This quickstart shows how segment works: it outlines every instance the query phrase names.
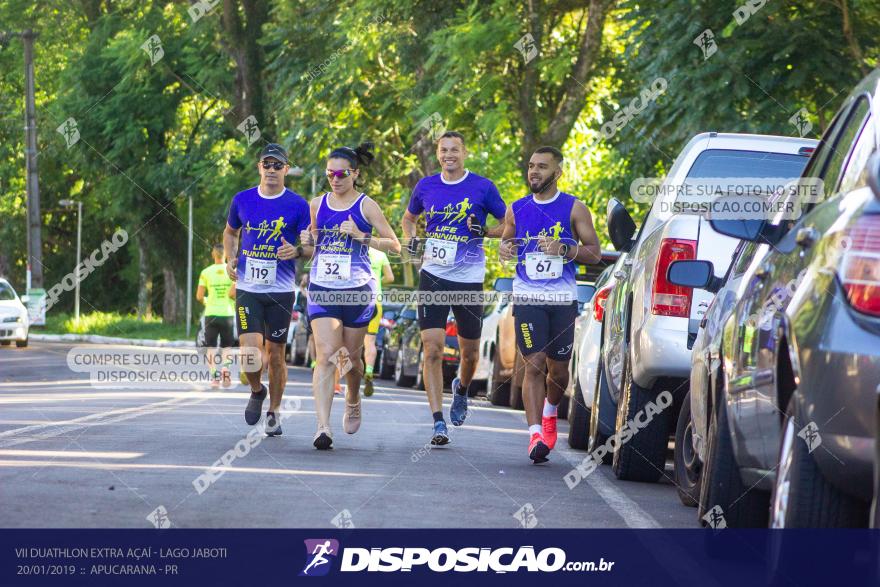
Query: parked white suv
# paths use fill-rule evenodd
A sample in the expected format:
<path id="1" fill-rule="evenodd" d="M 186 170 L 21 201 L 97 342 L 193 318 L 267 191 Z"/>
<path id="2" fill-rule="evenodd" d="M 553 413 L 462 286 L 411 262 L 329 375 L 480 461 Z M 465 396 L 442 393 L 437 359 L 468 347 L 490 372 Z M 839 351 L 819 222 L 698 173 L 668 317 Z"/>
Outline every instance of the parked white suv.
<path id="1" fill-rule="evenodd" d="M 777 185 L 798 178 L 818 142 L 811 139 L 711 132 L 697 135 L 685 146 L 662 183 L 638 233 L 628 211 L 615 199 L 608 203 L 608 228 L 614 246 L 628 255 L 614 276 L 617 284 L 607 303 L 602 351 L 610 394 L 617 405 L 616 430 L 620 429 L 664 390 L 672 392 L 674 404 L 657 414 L 613 454 L 613 469 L 618 478 L 655 482 L 664 472 L 669 431 L 673 430 L 680 403 L 686 393 L 691 364 L 691 351 L 701 320 L 713 296 L 709 292 L 672 285 L 667 279 L 667 269 L 673 261 L 691 259 L 708 260 L 721 271 L 729 265 L 738 240 L 716 233 L 694 204 L 712 201 L 702 193 L 743 189 L 753 194 L 758 185 Z"/>
<path id="2" fill-rule="evenodd" d="M 14 340 L 17 347 L 26 347 L 28 343 L 29 323 L 28 311 L 8 281 L 0 277 L 0 344 L 7 345 Z"/>

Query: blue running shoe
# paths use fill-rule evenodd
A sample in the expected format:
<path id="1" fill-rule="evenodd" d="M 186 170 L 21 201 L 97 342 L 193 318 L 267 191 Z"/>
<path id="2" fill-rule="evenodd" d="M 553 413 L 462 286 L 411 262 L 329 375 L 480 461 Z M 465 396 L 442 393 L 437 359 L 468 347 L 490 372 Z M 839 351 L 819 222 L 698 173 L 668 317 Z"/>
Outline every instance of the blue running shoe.
<path id="1" fill-rule="evenodd" d="M 434 446 L 442 446 L 448 444 L 450 441 L 446 424 L 443 420 L 434 422 L 433 435 L 430 444 Z"/>
<path id="2" fill-rule="evenodd" d="M 456 377 L 452 382 L 453 401 L 450 410 L 450 419 L 453 425 L 460 426 L 464 423 L 468 415 L 468 410 L 467 395 L 458 394 L 461 387 L 460 379 Z"/>

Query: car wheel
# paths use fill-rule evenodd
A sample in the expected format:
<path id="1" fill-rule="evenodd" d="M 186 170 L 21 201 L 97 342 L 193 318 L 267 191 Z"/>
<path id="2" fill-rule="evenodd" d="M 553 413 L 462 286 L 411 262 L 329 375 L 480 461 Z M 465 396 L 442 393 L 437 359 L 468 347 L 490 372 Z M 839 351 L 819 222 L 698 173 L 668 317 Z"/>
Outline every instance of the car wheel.
<path id="1" fill-rule="evenodd" d="M 518 351 L 515 356 L 515 361 L 514 368 L 510 383 L 509 406 L 514 409 L 523 410 L 524 406 L 522 392 L 522 387 L 525 367 L 523 358 Z"/>
<path id="2" fill-rule="evenodd" d="M 310 353 L 310 349 L 307 338 L 303 352 L 303 366 L 310 368 L 311 366 L 311 362 L 312 358 Z"/>
<path id="3" fill-rule="evenodd" d="M 569 446 L 576 449 L 586 449 L 588 445 L 590 426 L 590 410 L 586 405 L 581 392 L 580 382 L 576 380 L 574 385 L 573 396 L 570 398 L 568 416 L 569 427 L 568 442 Z"/>
<path id="4" fill-rule="evenodd" d="M 27 347 L 28 345 L 28 339 L 24 339 L 26 340 L 16 341 L 16 347 L 21 348 Z"/>
<path id="5" fill-rule="evenodd" d="M 610 415 L 616 414 L 610 396 L 604 372 L 604 366 L 600 358 L 598 378 L 592 401 L 592 406 L 590 410 L 590 424 L 587 451 L 593 453 L 608 441 L 609 435 L 604 432 L 603 427 L 607 430 L 613 429 L 614 421 L 603 422 L 610 419 Z M 602 464 L 612 464 L 613 452 L 609 450 L 602 456 Z"/>
<path id="6" fill-rule="evenodd" d="M 776 476 L 770 508 L 770 526 L 774 528 L 798 528 L 867 527 L 869 513 L 867 504 L 842 492 L 823 476 L 811 454 L 807 439 L 798 437 L 799 431 L 807 427 L 808 418 L 797 414 L 796 399 L 792 397 L 785 415 Z"/>
<path id="7" fill-rule="evenodd" d="M 510 378 L 502 379 L 501 374 L 501 366 L 496 353 L 497 346 L 493 348 L 491 364 L 489 371 L 489 377 L 487 381 L 487 398 L 492 405 L 501 406 L 506 406 L 510 405 Z"/>
<path id="8" fill-rule="evenodd" d="M 571 396 L 564 393 L 561 399 L 557 408 L 558 417 L 561 419 L 568 419 L 568 415 L 570 410 L 571 400 Z"/>
<path id="9" fill-rule="evenodd" d="M 394 365 L 390 364 L 389 363 L 386 350 L 384 346 L 383 347 L 381 358 L 379 374 L 379 377 L 383 379 L 391 379 L 394 374 Z"/>
<path id="10" fill-rule="evenodd" d="M 664 474 L 669 432 L 669 408 L 654 413 L 650 420 L 642 415 L 642 419 L 648 423 L 631 436 L 626 443 L 618 442 L 613 453 L 612 464 L 613 471 L 617 479 L 646 482 L 656 482 Z M 629 357 L 624 357 L 623 387 L 618 407 L 615 428 L 615 433 L 621 433 L 625 426 L 647 407 L 648 403 L 657 399 L 657 394 L 651 389 L 641 387 L 633 380 Z"/>
<path id="11" fill-rule="evenodd" d="M 712 527 L 719 527 L 711 521 L 723 519 L 726 527 L 766 527 L 768 517 L 769 497 L 767 493 L 756 488 L 747 486 L 743 483 L 733 450 L 733 446 L 727 416 L 727 411 L 724 398 L 716 396 L 710 420 L 707 442 L 706 461 L 703 466 L 698 512 L 700 523 Z M 711 519 L 704 519 L 711 514 Z"/>
<path id="12" fill-rule="evenodd" d="M 424 390 L 423 370 L 424 360 L 424 352 L 422 348 L 420 348 L 418 356 L 417 368 L 417 372 L 414 383 L 414 387 L 419 390 Z"/>
<path id="13" fill-rule="evenodd" d="M 299 349 L 297 342 L 297 337 L 294 335 L 291 342 L 290 355 L 290 363 L 295 366 L 303 364 L 302 357 L 301 359 L 302 354 Z"/>
<path id="14" fill-rule="evenodd" d="M 404 374 L 403 365 L 403 356 L 404 352 L 402 348 L 400 348 L 397 354 L 397 358 L 395 363 L 394 376 L 394 380 L 395 384 L 401 387 L 411 387 L 414 381 L 414 378 Z"/>
<path id="15" fill-rule="evenodd" d="M 683 401 L 676 428 L 674 455 L 674 477 L 680 501 L 686 506 L 697 507 L 699 498 L 702 464 L 693 446 L 693 424 L 691 418 L 690 392 L 688 392 Z"/>

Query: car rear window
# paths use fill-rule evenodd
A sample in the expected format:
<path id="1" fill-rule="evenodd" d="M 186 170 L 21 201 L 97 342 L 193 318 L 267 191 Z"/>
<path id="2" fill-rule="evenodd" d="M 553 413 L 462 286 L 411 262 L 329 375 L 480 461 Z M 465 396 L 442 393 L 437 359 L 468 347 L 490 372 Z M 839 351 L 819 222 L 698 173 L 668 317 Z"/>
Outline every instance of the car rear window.
<path id="1" fill-rule="evenodd" d="M 688 179 L 711 178 L 784 178 L 793 179 L 799 177 L 810 157 L 800 155 L 750 151 L 711 149 L 700 153 L 687 175 Z"/>

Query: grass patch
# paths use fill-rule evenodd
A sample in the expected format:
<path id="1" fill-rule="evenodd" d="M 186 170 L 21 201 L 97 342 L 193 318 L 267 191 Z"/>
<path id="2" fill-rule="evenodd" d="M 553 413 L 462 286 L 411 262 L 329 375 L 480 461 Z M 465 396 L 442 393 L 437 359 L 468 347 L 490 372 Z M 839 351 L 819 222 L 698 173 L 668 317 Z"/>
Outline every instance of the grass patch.
<path id="1" fill-rule="evenodd" d="M 154 339 L 165 340 L 186 340 L 186 330 L 185 325 L 165 325 L 161 318 L 140 318 L 132 314 L 128 315 L 116 313 L 95 312 L 87 314 L 81 314 L 79 321 L 74 320 L 73 316 L 66 314 L 47 314 L 46 325 L 42 327 L 33 327 L 33 331 L 49 334 L 88 334 L 128 338 Z M 190 338 L 194 339 L 197 331 L 197 325 L 192 325 Z"/>

